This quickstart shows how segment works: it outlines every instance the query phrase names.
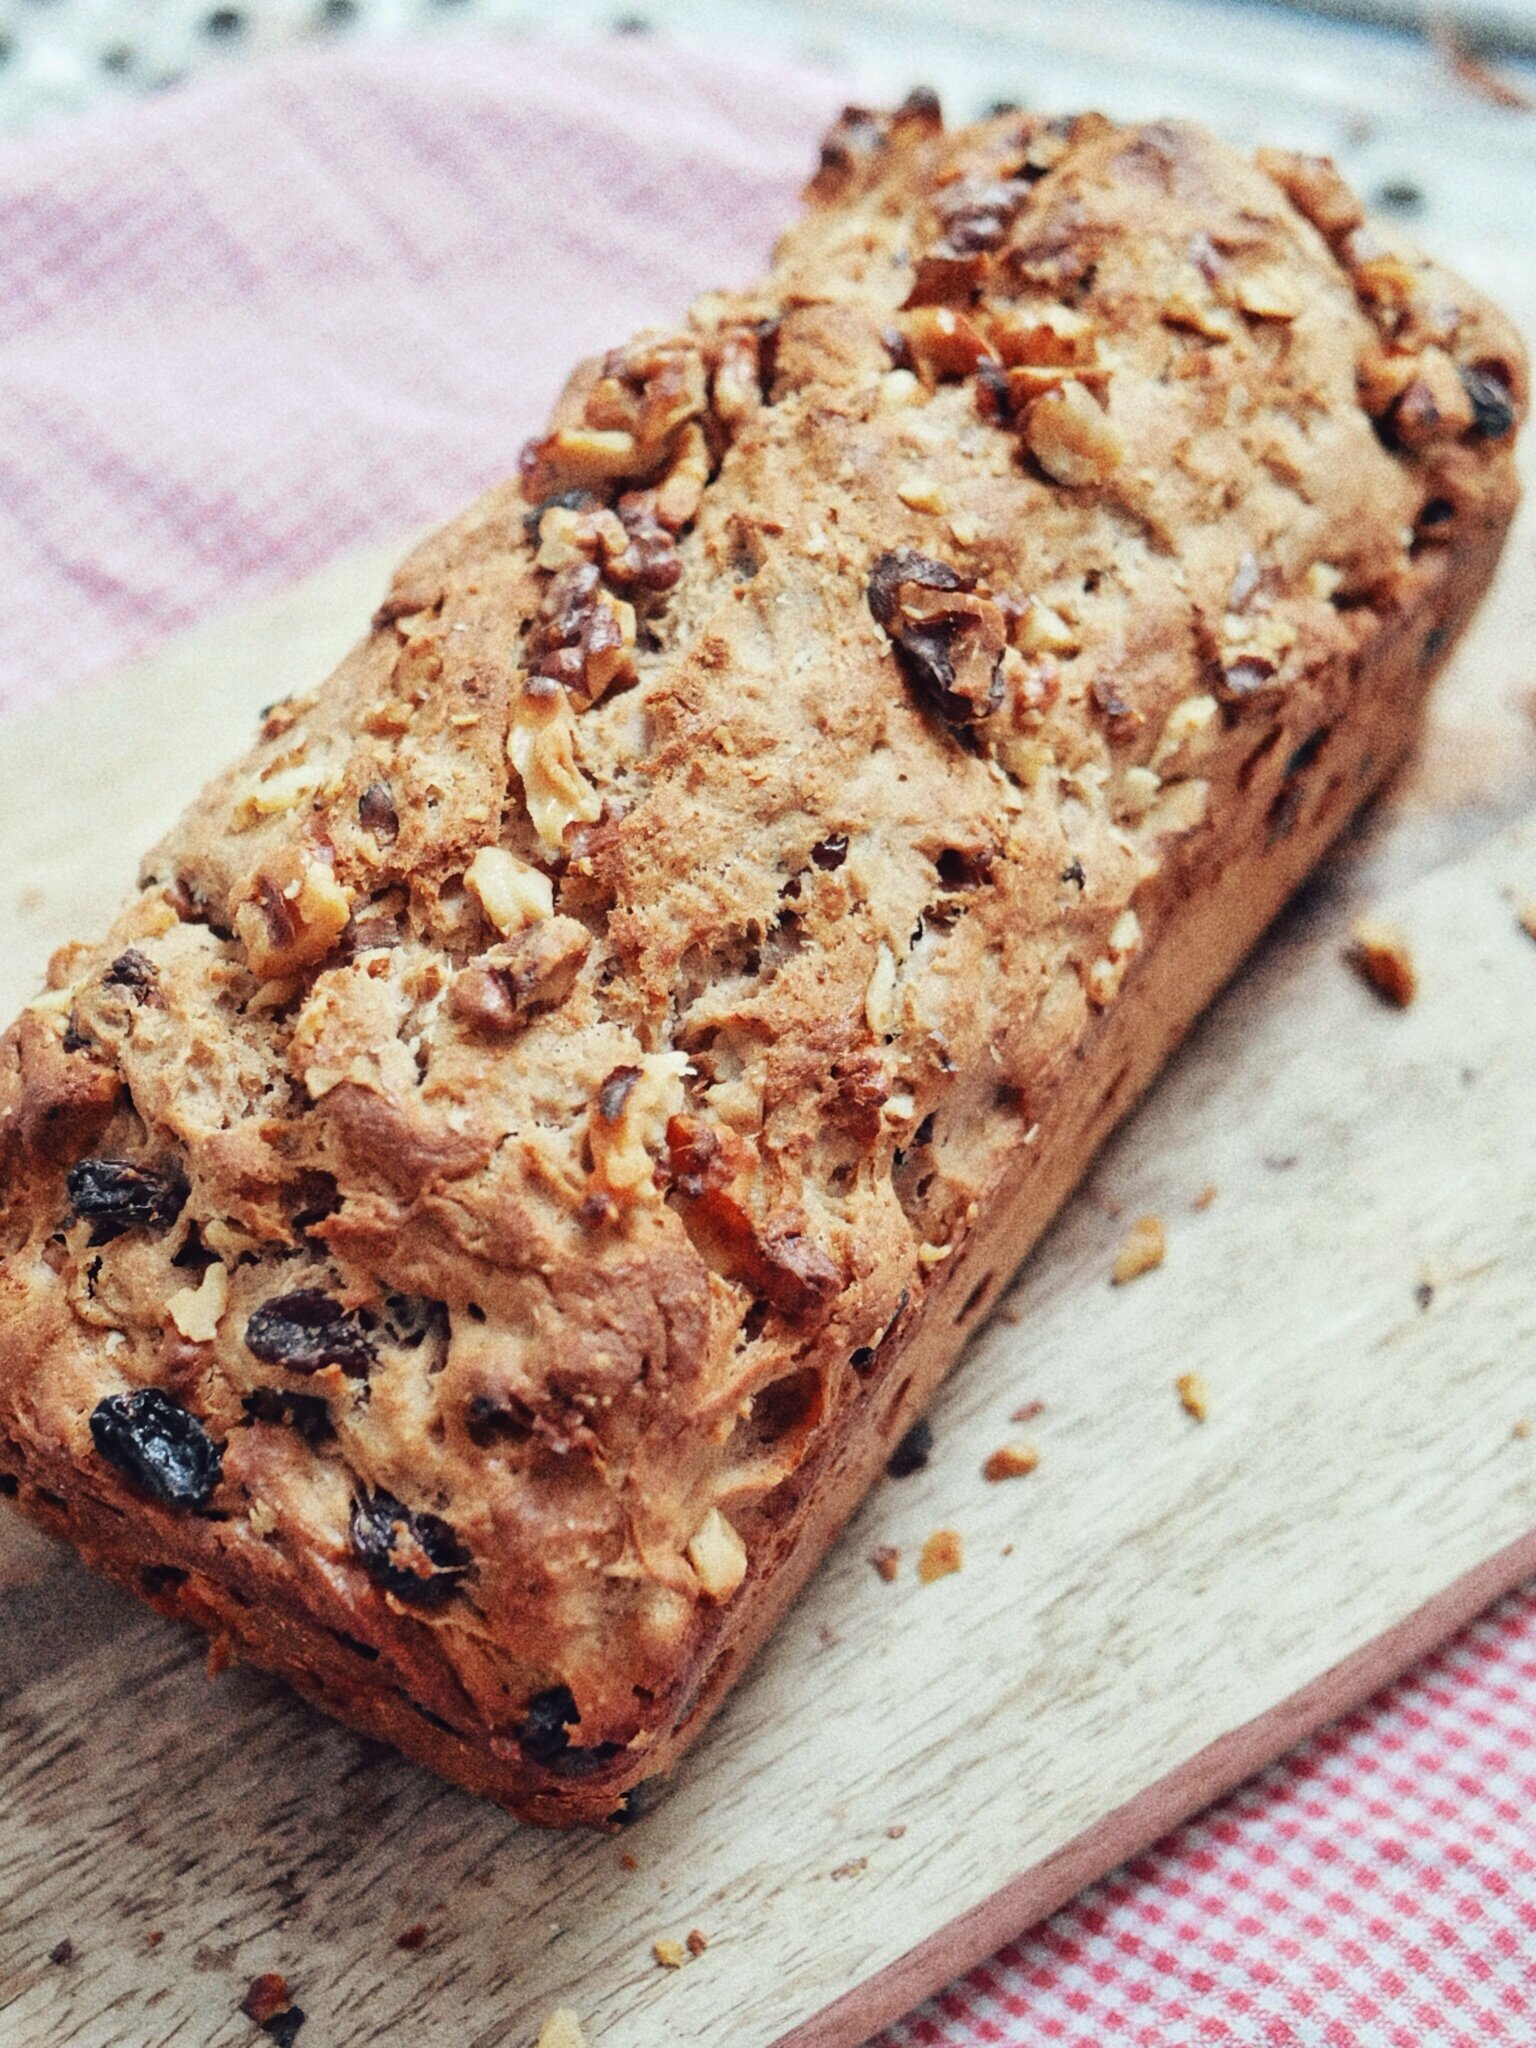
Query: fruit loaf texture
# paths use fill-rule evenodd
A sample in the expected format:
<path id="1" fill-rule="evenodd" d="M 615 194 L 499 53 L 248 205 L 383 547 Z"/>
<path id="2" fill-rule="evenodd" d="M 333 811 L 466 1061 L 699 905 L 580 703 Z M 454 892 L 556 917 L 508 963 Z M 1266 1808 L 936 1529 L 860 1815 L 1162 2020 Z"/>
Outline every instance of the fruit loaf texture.
<path id="1" fill-rule="evenodd" d="M 1008 116 L 950 134 L 924 94 L 890 116 L 846 115 L 766 281 L 579 369 L 518 473 L 404 563 L 367 636 L 321 690 L 271 707 L 254 750 L 194 803 L 105 940 L 65 947 L 0 1051 L 0 1483 L 23 1509 L 158 1607 L 198 1623 L 335 1714 L 537 1822 L 599 1821 L 635 1810 L 741 1670 L 1109 1130 L 1290 891 L 1410 745 L 1425 691 L 1489 579 L 1516 497 L 1511 445 L 1527 392 L 1519 341 L 1483 298 L 1370 225 L 1327 163 L 1267 153 L 1249 162 L 1191 127 Z"/>

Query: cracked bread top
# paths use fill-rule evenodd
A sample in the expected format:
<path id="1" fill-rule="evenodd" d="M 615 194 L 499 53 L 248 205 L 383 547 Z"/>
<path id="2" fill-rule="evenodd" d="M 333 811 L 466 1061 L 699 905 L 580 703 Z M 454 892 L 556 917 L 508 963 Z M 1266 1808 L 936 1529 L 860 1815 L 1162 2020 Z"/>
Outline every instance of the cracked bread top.
<path id="1" fill-rule="evenodd" d="M 1446 551 L 1476 546 L 1508 519 L 1526 367 L 1511 328 L 1479 296 L 1372 227 L 1326 163 L 1266 153 L 1253 165 L 1191 127 L 1006 116 L 949 135 L 922 94 L 893 115 L 847 114 L 766 281 L 579 369 L 519 473 L 406 561 L 367 638 L 320 691 L 272 706 L 254 751 L 208 789 L 145 867 L 142 890 L 100 945 L 67 947 L 5 1045 L 0 1084 L 0 1344 L 12 1427 L 65 1450 L 95 1492 L 226 1517 L 222 1531 L 374 1650 L 450 1725 L 569 1771 L 645 1744 L 678 1716 L 720 1615 L 772 1558 L 783 1483 L 881 1373 L 881 1341 L 921 1303 L 1002 1173 L 1028 1172 L 1028 1138 L 1169 902 L 1218 861 L 1256 733 L 1315 751 L 1377 634 L 1408 611 Z"/>

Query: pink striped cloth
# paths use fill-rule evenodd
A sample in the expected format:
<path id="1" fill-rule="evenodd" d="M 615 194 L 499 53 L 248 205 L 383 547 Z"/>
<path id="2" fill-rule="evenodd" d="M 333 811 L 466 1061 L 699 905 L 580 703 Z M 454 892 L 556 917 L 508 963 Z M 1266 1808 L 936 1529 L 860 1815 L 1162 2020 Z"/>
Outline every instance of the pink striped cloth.
<path id="1" fill-rule="evenodd" d="M 0 710 L 44 699 L 177 628 L 308 571 L 337 552 L 426 523 L 508 468 L 572 358 L 759 266 L 840 94 L 820 75 L 737 70 L 629 41 L 574 51 L 516 41 L 303 55 L 0 150 Z M 1371 1708 L 1309 1745 L 886 2033 L 879 2048 L 1196 2048 L 1446 2048 L 1536 2041 L 1536 1600 L 1518 1595 Z"/>

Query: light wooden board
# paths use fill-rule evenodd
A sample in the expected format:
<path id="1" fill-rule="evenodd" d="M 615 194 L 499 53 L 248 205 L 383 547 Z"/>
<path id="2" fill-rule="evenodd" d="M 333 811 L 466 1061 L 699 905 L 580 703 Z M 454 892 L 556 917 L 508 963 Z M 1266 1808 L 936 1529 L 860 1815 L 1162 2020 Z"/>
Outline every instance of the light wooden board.
<path id="1" fill-rule="evenodd" d="M 1536 1117 L 1536 947 L 1516 926 L 1514 900 L 1536 894 L 1536 820 L 1488 830 L 1531 798 L 1532 757 L 1519 695 L 1523 535 L 1506 585 L 1444 697 L 1418 772 L 1267 947 L 1105 1159 L 940 1401 L 930 1469 L 878 1491 L 659 1811 L 619 1841 L 540 1837 L 328 1725 L 262 1677 L 237 1671 L 209 1690 L 195 1641 L 91 1583 L 73 1561 L 6 1521 L 0 1580 L 0 2037 L 19 2048 L 236 2044 L 251 2032 L 234 2007 L 257 1969 L 280 1968 L 312 2015 L 304 2047 L 518 2048 L 557 2001 L 578 2006 L 597 2046 L 849 2044 L 1367 1689 L 1536 1564 L 1536 1442 L 1511 1433 L 1536 1407 L 1536 1304 L 1528 1279 L 1536 1200 L 1528 1148 Z M 0 1006 L 22 997 L 52 933 L 95 925 L 129 876 L 135 852 L 236 740 L 256 702 L 321 670 L 381 583 L 380 559 L 342 569 L 0 737 Z M 1406 1015 L 1387 1014 L 1338 962 L 1347 904 L 1386 906 L 1412 938 L 1425 989 Z M 1123 1291 L 1105 1284 L 1123 1216 L 1161 1212 L 1171 1243 L 1166 1267 Z M 978 1469 L 1022 1399 L 1043 1399 L 1036 1476 L 987 1487 Z M 910 1565 L 924 1534 L 943 1523 L 965 1536 L 965 1571 L 920 1589 Z M 657 1969 L 649 1943 L 701 1926 L 712 1946 L 678 1974 Z M 1191 1368 L 1208 1381 L 1212 1418 L 1199 1429 L 1178 1408 L 1172 1379 Z M 884 1586 L 865 1560 L 877 1541 L 902 1547 L 902 1578 Z M 418 1921 L 432 1931 L 415 1953 L 395 1944 Z M 78 1953 L 61 1969 L 46 1954 L 66 1934 Z M 1406 889 L 1383 878 L 1431 863 Z"/>
<path id="2" fill-rule="evenodd" d="M 540 1837 L 329 1725 L 261 1676 L 239 1670 L 208 1688 L 197 1642 L 89 1580 L 70 1558 L 0 1514 L 0 2041 L 18 2048 L 232 2048 L 255 2038 L 235 2006 L 253 1973 L 281 1969 L 311 2015 L 300 2048 L 524 2048 L 553 2004 L 577 2006 L 594 2048 L 845 2048 L 1286 1746 L 1536 1567 L 1536 1440 L 1512 1433 L 1536 1408 L 1536 1306 L 1528 1280 L 1536 1201 L 1528 1138 L 1536 1118 L 1536 948 L 1515 925 L 1514 900 L 1536 896 L 1536 753 L 1529 660 L 1536 624 L 1528 515 L 1492 600 L 1445 683 L 1418 766 L 1291 915 L 1109 1152 L 939 1401 L 930 1469 L 877 1492 L 685 1770 L 672 1800 L 619 1841 Z M 53 940 L 97 927 L 178 805 L 243 739 L 257 705 L 324 672 L 382 586 L 384 555 L 346 564 L 0 735 L 0 1011 L 26 995 Z M 1423 997 L 1406 1016 L 1384 1012 L 1338 961 L 1352 906 L 1396 915 L 1421 961 Z M 1460 255 L 1533 326 L 1536 261 L 1492 230 Z M 1021 1399 L 1043 1399 L 1034 1477 L 989 1488 L 978 1471 Z M 1167 1221 L 1167 1266 L 1120 1292 L 1106 1278 L 1125 1219 L 1148 1208 Z M 943 1523 L 964 1533 L 965 1571 L 921 1589 L 910 1568 L 924 1534 Z M 712 1945 L 680 1973 L 658 1970 L 649 1943 L 700 1926 Z M 1173 1377 L 1194 1368 L 1209 1384 L 1212 1418 L 1199 1428 L 1177 1406 Z M 876 1542 L 902 1547 L 900 1581 L 884 1586 L 865 1561 Z"/>

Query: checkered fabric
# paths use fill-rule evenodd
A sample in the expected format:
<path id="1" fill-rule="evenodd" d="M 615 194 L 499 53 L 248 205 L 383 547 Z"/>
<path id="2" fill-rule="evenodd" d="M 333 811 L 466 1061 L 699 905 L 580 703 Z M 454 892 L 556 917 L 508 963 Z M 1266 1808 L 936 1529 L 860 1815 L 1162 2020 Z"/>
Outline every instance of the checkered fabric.
<path id="1" fill-rule="evenodd" d="M 699 288 L 750 275 L 764 257 L 838 94 L 824 77 L 732 69 L 627 42 L 573 53 L 522 43 L 306 55 L 0 149 L 0 709 L 42 699 L 177 628 L 298 575 L 345 549 L 427 522 L 509 467 L 572 357 L 676 311 Z M 1514 1597 L 1416 1674 L 1118 1874 L 882 2036 L 877 2048 L 1198 2048 L 1457 2048 L 1536 2043 L 1536 1598 Z"/>

